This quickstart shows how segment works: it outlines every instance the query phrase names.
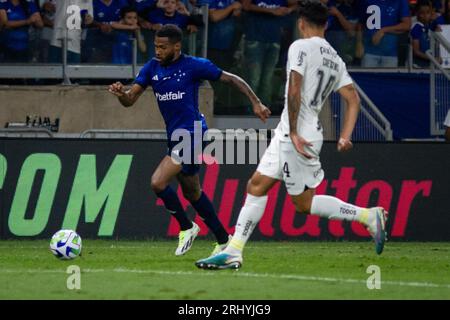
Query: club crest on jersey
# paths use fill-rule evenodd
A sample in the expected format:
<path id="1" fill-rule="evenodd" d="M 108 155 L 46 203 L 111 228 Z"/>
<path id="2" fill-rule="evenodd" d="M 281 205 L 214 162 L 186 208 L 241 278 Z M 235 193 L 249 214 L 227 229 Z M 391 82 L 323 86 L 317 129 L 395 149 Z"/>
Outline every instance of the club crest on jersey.
<path id="1" fill-rule="evenodd" d="M 183 99 L 183 96 L 187 93 L 178 91 L 179 92 L 167 92 L 163 94 L 155 93 L 157 94 L 155 94 L 158 101 L 166 101 L 179 100 Z"/>

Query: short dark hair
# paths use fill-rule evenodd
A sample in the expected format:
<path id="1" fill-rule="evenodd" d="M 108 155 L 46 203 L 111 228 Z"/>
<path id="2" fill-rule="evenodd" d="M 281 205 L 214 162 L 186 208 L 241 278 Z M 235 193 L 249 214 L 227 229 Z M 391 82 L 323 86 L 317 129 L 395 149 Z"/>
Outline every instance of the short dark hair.
<path id="1" fill-rule="evenodd" d="M 127 13 L 132 12 L 136 12 L 137 14 L 137 11 L 135 7 L 131 6 L 126 6 L 121 9 L 120 14 L 121 18 L 124 19 Z"/>
<path id="2" fill-rule="evenodd" d="M 174 43 L 181 42 L 183 34 L 181 29 L 177 26 L 173 24 L 167 24 L 163 26 L 162 27 L 162 28 L 157 31 L 155 35 L 157 37 L 167 37 L 171 43 Z"/>
<path id="3" fill-rule="evenodd" d="M 326 5 L 319 0 L 301 0 L 297 3 L 299 3 L 298 16 L 300 19 L 304 19 L 308 22 L 316 26 L 321 27 L 327 26 L 326 25 L 328 18 L 329 11 Z"/>

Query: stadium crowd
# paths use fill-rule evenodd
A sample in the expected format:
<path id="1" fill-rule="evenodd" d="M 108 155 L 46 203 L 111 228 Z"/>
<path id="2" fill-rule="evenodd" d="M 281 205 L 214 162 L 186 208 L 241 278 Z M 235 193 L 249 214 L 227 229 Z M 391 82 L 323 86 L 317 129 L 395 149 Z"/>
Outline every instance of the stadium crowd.
<path id="1" fill-rule="evenodd" d="M 225 70 L 245 66 L 246 74 L 242 74 L 263 100 L 270 105 L 273 92 L 273 78 L 277 71 L 282 71 L 285 64 L 289 45 L 296 38 L 295 15 L 298 0 L 70 0 L 66 0 L 78 6 L 79 23 L 74 19 L 67 21 L 67 6 L 62 5 L 63 0 L 0 0 L 0 63 L 20 63 L 29 62 L 60 63 L 62 58 L 61 49 L 66 24 L 68 28 L 68 63 L 102 63 L 129 64 L 132 60 L 132 39 L 138 39 L 138 62 L 142 63 L 153 56 L 153 33 L 165 24 L 176 24 L 188 34 L 195 33 L 204 28 L 199 6 L 209 4 L 208 47 L 208 58 Z M 430 64 L 425 53 L 429 46 L 428 30 L 438 31 L 441 25 L 450 24 L 450 0 L 321 0 L 327 3 L 330 13 L 326 34 L 326 38 L 348 65 L 367 68 L 404 66 L 407 62 L 409 46 L 413 48 L 414 66 L 426 67 Z M 370 9 L 373 4 L 380 6 L 380 25 L 376 25 Z M 215 88 L 220 101 L 227 104 L 224 88 L 217 84 Z"/>

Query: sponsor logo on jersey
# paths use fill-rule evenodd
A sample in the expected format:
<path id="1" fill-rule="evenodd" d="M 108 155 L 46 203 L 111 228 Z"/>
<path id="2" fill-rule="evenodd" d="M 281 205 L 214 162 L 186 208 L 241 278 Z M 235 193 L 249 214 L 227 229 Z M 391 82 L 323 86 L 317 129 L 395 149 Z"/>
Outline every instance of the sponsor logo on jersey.
<path id="1" fill-rule="evenodd" d="M 157 81 L 159 80 L 158 75 L 156 75 L 152 77 L 152 80 Z"/>
<path id="2" fill-rule="evenodd" d="M 167 92 L 163 94 L 155 93 L 155 95 L 158 101 L 166 101 L 179 100 L 183 99 L 183 96 L 187 93 L 178 91 L 176 93 L 174 92 Z"/>

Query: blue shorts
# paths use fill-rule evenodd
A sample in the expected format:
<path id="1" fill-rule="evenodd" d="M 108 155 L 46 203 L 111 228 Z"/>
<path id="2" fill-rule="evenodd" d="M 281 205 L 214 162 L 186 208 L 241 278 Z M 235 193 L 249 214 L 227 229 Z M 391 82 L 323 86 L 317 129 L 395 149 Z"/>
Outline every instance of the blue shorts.
<path id="1" fill-rule="evenodd" d="M 181 172 L 187 175 L 197 175 L 200 169 L 200 166 L 203 161 L 201 157 L 204 149 L 207 144 L 207 141 L 194 141 L 194 136 L 192 132 L 189 148 L 189 153 L 187 160 L 183 156 L 186 151 L 184 147 L 180 148 L 182 145 L 182 141 L 168 141 L 168 148 L 167 155 L 172 157 L 178 162 L 182 163 L 182 168 Z"/>

